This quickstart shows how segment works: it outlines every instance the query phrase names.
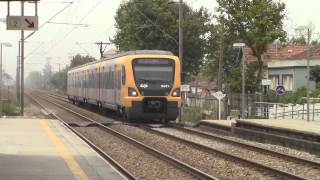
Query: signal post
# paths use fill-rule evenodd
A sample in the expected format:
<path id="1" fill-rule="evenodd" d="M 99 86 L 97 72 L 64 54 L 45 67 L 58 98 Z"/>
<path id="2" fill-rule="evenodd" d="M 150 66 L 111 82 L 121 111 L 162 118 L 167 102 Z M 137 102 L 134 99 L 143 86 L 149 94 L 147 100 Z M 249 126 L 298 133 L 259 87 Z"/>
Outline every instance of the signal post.
<path id="1" fill-rule="evenodd" d="M 0 2 L 2 1 L 7 2 L 7 30 L 17 30 L 21 31 L 21 39 L 19 45 L 19 47 L 21 51 L 20 62 L 18 61 L 17 65 L 19 68 L 19 63 L 21 69 L 20 74 L 17 74 L 18 79 L 20 79 L 20 88 L 18 84 L 18 92 L 20 89 L 20 107 L 21 105 L 20 111 L 20 115 L 23 116 L 24 114 L 24 43 L 25 39 L 24 35 L 24 31 L 34 31 L 38 30 L 38 2 L 39 0 L 0 0 Z M 13 2 L 20 2 L 21 4 L 21 15 L 19 16 L 14 16 L 10 14 L 10 4 Z M 24 15 L 24 11 L 25 1 L 29 3 L 34 3 L 34 5 L 35 11 L 34 9 L 35 15 L 33 16 L 26 16 Z"/>

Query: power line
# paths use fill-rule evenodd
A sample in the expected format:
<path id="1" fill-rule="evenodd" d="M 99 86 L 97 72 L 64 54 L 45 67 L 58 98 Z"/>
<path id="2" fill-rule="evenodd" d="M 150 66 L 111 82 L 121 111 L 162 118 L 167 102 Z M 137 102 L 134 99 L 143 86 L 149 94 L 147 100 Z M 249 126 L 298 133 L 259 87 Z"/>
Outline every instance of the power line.
<path id="1" fill-rule="evenodd" d="M 171 39 L 174 40 L 175 43 L 178 44 L 179 44 L 177 40 L 169 34 L 164 31 L 164 30 L 159 27 L 160 26 L 156 24 L 142 12 L 138 9 L 135 3 L 134 2 L 134 6 L 136 10 L 137 10 L 140 15 L 141 15 L 146 19 L 154 26 L 160 31 Z"/>
<path id="2" fill-rule="evenodd" d="M 79 27 L 76 27 L 72 28 L 65 36 L 64 35 L 62 39 L 53 45 L 51 47 L 49 51 L 48 50 L 48 54 L 54 50 L 54 48 L 55 48 L 65 40 L 76 28 L 77 28 Z M 89 16 L 102 1 L 103 0 L 99 0 L 84 16 L 80 19 L 78 23 L 80 24 L 83 20 Z"/>
<path id="3" fill-rule="evenodd" d="M 94 5 L 96 6 L 94 6 L 82 17 L 78 23 L 80 23 L 91 14 L 94 10 L 102 1 L 102 0 L 99 1 L 99 2 Z M 57 43 L 55 45 L 54 44 L 52 49 L 51 47 L 51 52 L 54 47 L 55 47 L 69 36 L 77 27 L 75 27 L 69 31 L 62 39 L 62 40 Z"/>
<path id="4" fill-rule="evenodd" d="M 50 18 L 38 28 L 38 32 L 44 25 L 45 25 L 53 19 L 58 15 L 61 13 L 71 5 L 72 5 L 73 2 L 68 2 L 70 3 L 61 10 Z M 26 40 L 27 39 L 36 33 L 37 31 L 33 31 L 33 32 L 28 35 L 28 36 L 24 38 Z"/>

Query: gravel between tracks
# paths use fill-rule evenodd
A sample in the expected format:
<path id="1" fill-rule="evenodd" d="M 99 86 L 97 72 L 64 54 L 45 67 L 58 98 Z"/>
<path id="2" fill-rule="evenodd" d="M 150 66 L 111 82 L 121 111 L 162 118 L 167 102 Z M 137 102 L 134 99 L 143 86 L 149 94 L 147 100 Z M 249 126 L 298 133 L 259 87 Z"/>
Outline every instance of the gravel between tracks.
<path id="1" fill-rule="evenodd" d="M 215 134 L 215 135 L 237 141 L 253 145 L 272 150 L 286 154 L 294 156 L 296 156 L 304 158 L 311 160 L 320 162 L 320 158 L 315 155 L 311 154 L 307 152 L 297 150 L 281 146 L 269 144 L 259 143 L 260 142 L 251 141 L 240 138 Z M 58 102 L 59 100 L 59 103 L 62 103 L 68 107 L 87 116 L 94 118 L 97 121 L 102 123 L 105 122 L 109 122 L 111 121 L 113 117 L 107 117 L 100 114 L 95 113 L 81 107 L 57 99 Z"/>
<path id="2" fill-rule="evenodd" d="M 151 133 L 145 131 L 139 128 L 130 126 L 122 125 L 113 125 L 112 128 L 125 134 L 146 144 L 174 157 L 191 165 L 209 174 L 213 175 L 222 179 L 275 179 L 264 172 L 262 172 L 255 168 L 251 167 L 246 167 L 241 164 L 237 162 L 225 159 L 221 157 L 217 154 L 213 154 L 198 150 L 182 143 L 158 136 Z"/>
<path id="3" fill-rule="evenodd" d="M 303 164 L 298 164 L 287 160 L 282 158 L 271 156 L 273 155 L 261 153 L 243 148 L 236 145 L 228 144 L 229 143 L 220 142 L 216 140 L 212 140 L 183 132 L 175 129 L 169 128 L 157 128 L 156 130 L 190 141 L 210 147 L 225 152 L 250 160 L 254 157 L 255 161 L 277 169 L 280 169 L 287 172 L 302 176 L 308 179 L 318 179 L 320 176 L 320 167 L 314 167 L 306 166 Z"/>
<path id="4" fill-rule="evenodd" d="M 265 144 L 249 141 L 238 138 L 230 137 L 226 137 L 228 138 L 239 141 L 254 145 L 273 150 L 287 154 L 294 155 L 308 159 L 313 160 L 319 160 L 319 158 L 315 157 L 315 156 L 305 152 L 294 150 L 292 149 L 279 146 Z M 74 109 L 85 115 L 89 115 L 88 116 L 96 119 L 96 117 L 99 122 L 105 122 L 110 120 L 110 118 L 102 116 L 102 115 L 95 113 L 91 112 L 88 110 L 78 107 L 66 102 L 63 102 L 64 105 L 67 105 L 69 108 Z M 298 170 L 300 171 L 298 172 L 307 172 L 309 178 L 309 174 L 316 174 L 318 173 L 318 169 L 316 168 L 309 171 L 306 170 L 308 169 L 302 168 Z M 280 165 L 280 163 L 276 165 L 283 168 L 289 165 L 285 164 Z M 253 154 L 248 154 L 247 157 L 253 156 Z M 266 164 L 268 164 L 270 160 L 266 160 Z M 59 101 L 59 103 L 62 103 L 62 102 Z M 290 171 L 288 172 L 292 172 L 294 171 Z M 187 139 L 190 140 L 190 138 Z"/>
<path id="5" fill-rule="evenodd" d="M 86 137 L 93 142 L 105 152 L 115 159 L 118 162 L 130 172 L 139 179 L 193 179 L 196 178 L 179 169 L 143 151 L 130 144 L 129 144 L 118 138 L 114 136 L 109 134 L 97 127 L 88 127 L 84 128 L 78 127 L 80 128 L 74 128 Z"/>

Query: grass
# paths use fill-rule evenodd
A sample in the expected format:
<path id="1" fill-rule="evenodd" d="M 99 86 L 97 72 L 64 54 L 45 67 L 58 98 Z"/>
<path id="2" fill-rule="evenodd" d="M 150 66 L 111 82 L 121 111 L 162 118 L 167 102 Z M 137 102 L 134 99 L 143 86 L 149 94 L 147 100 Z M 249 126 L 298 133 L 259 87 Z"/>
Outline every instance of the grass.
<path id="1" fill-rule="evenodd" d="M 203 116 L 201 108 L 195 107 L 186 107 L 188 108 L 184 108 L 183 112 L 183 116 L 182 117 L 183 121 L 185 121 L 193 123 L 198 123 L 201 119 L 202 121 Z"/>
<path id="2" fill-rule="evenodd" d="M 19 103 L 15 100 L 9 100 L 5 102 L 2 105 L 2 114 L 5 116 L 17 116 L 19 112 L 18 111 Z"/>

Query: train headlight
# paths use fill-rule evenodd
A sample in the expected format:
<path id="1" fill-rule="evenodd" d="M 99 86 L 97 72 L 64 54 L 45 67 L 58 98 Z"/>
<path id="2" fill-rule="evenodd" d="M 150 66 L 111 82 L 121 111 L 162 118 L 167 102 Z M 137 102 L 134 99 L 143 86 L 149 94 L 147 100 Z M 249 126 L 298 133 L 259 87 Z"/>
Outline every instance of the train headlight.
<path id="1" fill-rule="evenodd" d="M 172 93 L 172 96 L 175 97 L 179 97 L 180 95 L 180 88 L 175 89 Z"/>
<path id="2" fill-rule="evenodd" d="M 129 87 L 128 90 L 128 95 L 131 96 L 138 96 L 138 94 L 136 90 L 132 88 Z"/>

